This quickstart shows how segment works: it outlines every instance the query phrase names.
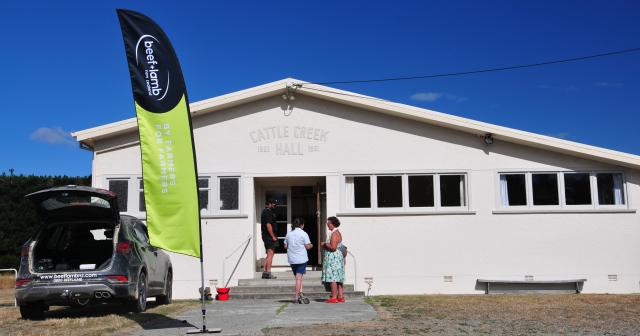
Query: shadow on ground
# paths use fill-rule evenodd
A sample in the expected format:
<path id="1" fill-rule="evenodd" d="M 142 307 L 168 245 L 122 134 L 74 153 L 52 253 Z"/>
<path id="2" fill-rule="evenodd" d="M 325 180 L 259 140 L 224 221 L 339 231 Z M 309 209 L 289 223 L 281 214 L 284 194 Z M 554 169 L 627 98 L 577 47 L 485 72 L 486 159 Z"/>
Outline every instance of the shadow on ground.
<path id="1" fill-rule="evenodd" d="M 180 320 L 169 317 L 165 315 L 151 312 L 137 313 L 132 313 L 128 311 L 120 304 L 102 304 L 98 305 L 85 307 L 61 307 L 57 309 L 45 312 L 44 319 L 88 318 L 95 317 L 101 317 L 114 314 L 119 315 L 132 321 L 137 323 L 140 327 L 146 330 L 151 330 L 190 327 L 196 327 L 185 320 Z M 149 301 L 147 309 L 153 308 L 158 305 Z"/>

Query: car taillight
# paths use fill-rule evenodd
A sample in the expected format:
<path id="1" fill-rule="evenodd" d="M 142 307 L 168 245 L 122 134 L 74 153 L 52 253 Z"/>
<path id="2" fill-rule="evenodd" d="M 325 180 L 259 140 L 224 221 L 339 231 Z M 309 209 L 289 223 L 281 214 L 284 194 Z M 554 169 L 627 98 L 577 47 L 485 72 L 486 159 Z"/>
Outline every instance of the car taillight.
<path id="1" fill-rule="evenodd" d="M 27 257 L 29 254 L 30 247 L 28 246 L 23 246 L 21 249 L 21 257 Z"/>
<path id="2" fill-rule="evenodd" d="M 15 283 L 16 287 L 20 287 L 25 285 L 31 282 L 33 280 L 31 279 L 16 279 Z"/>
<path id="3" fill-rule="evenodd" d="M 128 277 L 124 275 L 110 275 L 112 276 L 107 276 L 107 278 L 109 281 L 116 282 L 128 282 Z"/>
<path id="4" fill-rule="evenodd" d="M 131 249 L 131 242 L 127 241 L 122 241 L 124 242 L 119 242 L 116 246 L 116 250 L 118 253 L 125 254 L 125 255 L 130 253 Z"/>

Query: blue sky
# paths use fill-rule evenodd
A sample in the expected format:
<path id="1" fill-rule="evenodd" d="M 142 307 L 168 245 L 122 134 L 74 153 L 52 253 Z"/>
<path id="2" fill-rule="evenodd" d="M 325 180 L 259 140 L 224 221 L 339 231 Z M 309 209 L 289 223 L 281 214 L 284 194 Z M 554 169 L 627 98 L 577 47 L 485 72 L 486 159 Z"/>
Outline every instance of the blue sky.
<path id="1" fill-rule="evenodd" d="M 0 61 L 2 74 L 0 110 L 5 122 L 0 137 L 0 172 L 45 175 L 88 175 L 91 171 L 91 153 L 80 149 L 68 133 L 135 116 L 123 44 L 115 9 L 124 7 L 145 13 L 161 25 L 170 38 L 180 59 L 191 102 L 289 77 L 316 82 L 430 74 L 472 70 L 569 58 L 640 46 L 640 1 L 328 1 L 308 2 L 242 1 L 224 2 L 156 1 L 54 2 L 20 1 L 0 4 Z M 638 132 L 640 121 L 640 52 L 579 62 L 511 71 L 466 76 L 369 84 L 332 85 L 338 88 L 496 124 L 640 155 Z"/>

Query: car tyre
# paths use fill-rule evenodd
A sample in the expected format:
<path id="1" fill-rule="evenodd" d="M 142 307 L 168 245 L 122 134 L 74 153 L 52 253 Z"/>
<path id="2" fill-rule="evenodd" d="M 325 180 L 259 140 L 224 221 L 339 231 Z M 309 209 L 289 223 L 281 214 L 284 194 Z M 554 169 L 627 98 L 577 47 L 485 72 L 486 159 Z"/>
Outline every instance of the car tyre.
<path id="1" fill-rule="evenodd" d="M 156 296 L 156 302 L 161 305 L 167 305 L 172 303 L 172 272 L 168 272 L 166 277 L 164 294 L 162 295 Z"/>
<path id="2" fill-rule="evenodd" d="M 129 310 L 135 313 L 140 313 L 146 311 L 147 299 L 147 281 L 145 273 L 141 273 L 138 278 L 138 281 L 136 289 L 137 291 L 137 299 L 133 299 L 129 304 L 130 305 Z"/>
<path id="3" fill-rule="evenodd" d="M 44 319 L 44 312 L 48 310 L 48 307 L 42 304 L 37 303 L 33 304 L 20 305 L 19 309 L 21 314 L 22 319 L 35 320 L 40 320 Z"/>

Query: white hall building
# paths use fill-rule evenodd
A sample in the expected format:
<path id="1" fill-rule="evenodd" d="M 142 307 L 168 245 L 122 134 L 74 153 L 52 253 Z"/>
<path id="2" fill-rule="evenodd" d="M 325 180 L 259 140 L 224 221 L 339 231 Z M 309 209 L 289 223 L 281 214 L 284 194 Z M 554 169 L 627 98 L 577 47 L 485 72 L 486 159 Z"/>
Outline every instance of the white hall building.
<path id="1" fill-rule="evenodd" d="M 235 285 L 238 279 L 253 278 L 265 253 L 260 236 L 260 214 L 267 198 L 277 198 L 277 236 L 284 238 L 294 217 L 303 217 L 315 247 L 309 253 L 311 266 L 322 265 L 318 244 L 326 238 L 325 217 L 334 215 L 340 218 L 344 241 L 351 253 L 347 260 L 347 283 L 355 284 L 357 290 L 369 290 L 371 294 L 485 293 L 477 279 L 538 280 L 586 279 L 582 290 L 589 293 L 631 293 L 640 291 L 640 216 L 637 211 L 640 200 L 640 157 L 619 152 L 476 121 L 318 85 L 296 86 L 297 80 L 286 79 L 190 104 L 198 166 L 206 284 L 223 286 L 241 254 L 245 241 L 253 237 L 229 285 Z M 72 133 L 82 147 L 93 151 L 92 186 L 117 191 L 123 212 L 145 220 L 141 175 L 141 158 L 135 118 Z M 197 298 L 200 285 L 199 259 L 171 253 L 174 270 L 174 298 Z M 283 249 L 274 258 L 274 271 L 289 271 Z"/>

